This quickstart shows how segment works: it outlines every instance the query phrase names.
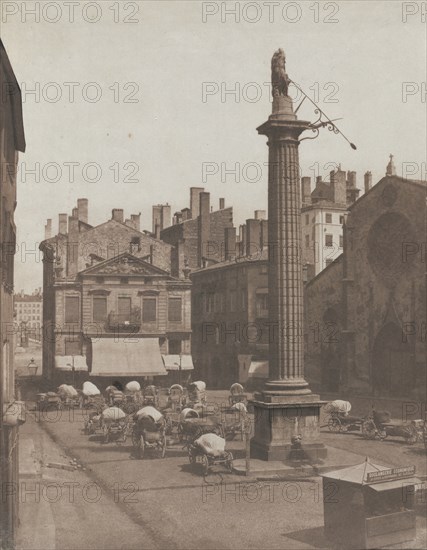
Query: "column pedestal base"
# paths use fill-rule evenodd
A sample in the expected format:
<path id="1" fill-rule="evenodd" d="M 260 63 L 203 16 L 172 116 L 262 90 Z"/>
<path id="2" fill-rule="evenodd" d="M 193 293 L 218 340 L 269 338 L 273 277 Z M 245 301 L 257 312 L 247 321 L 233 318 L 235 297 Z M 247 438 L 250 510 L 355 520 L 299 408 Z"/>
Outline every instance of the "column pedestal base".
<path id="1" fill-rule="evenodd" d="M 320 408 L 325 402 L 320 400 L 320 396 L 312 393 L 298 395 L 293 395 L 285 390 L 284 392 L 264 392 L 255 395 L 255 399 L 251 401 L 254 408 L 255 433 L 251 441 L 251 457 L 268 461 L 282 460 L 287 461 L 316 461 L 327 457 L 327 448 L 319 441 L 320 433 Z M 301 437 L 295 444 L 295 436 Z"/>

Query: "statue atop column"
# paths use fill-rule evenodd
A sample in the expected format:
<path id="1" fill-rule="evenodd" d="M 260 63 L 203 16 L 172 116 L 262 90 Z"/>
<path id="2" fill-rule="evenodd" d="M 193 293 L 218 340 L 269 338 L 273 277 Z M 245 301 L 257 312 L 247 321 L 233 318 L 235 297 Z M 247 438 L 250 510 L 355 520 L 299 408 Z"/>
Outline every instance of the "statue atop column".
<path id="1" fill-rule="evenodd" d="M 272 93 L 273 97 L 284 96 L 288 96 L 289 79 L 285 69 L 286 58 L 283 49 L 279 48 L 274 54 L 272 58 L 271 65 Z"/>

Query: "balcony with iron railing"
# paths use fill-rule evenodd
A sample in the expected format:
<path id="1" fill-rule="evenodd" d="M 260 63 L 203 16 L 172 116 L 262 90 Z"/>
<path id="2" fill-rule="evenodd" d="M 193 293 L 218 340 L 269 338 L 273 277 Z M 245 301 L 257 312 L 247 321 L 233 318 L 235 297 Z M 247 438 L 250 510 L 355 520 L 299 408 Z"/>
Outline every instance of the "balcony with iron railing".
<path id="1" fill-rule="evenodd" d="M 129 313 L 121 314 L 114 312 L 110 312 L 107 318 L 106 326 L 107 330 L 117 331 L 116 330 L 133 332 L 140 329 L 141 323 L 141 314 L 139 309 L 135 309 Z"/>

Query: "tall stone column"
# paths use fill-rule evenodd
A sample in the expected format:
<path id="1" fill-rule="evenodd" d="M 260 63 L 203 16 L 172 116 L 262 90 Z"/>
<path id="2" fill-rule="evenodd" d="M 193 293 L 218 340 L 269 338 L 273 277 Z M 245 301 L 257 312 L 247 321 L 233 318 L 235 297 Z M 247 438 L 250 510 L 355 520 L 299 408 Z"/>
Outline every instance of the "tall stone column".
<path id="1" fill-rule="evenodd" d="M 292 101 L 288 94 L 289 80 L 285 71 L 285 56 L 281 49 L 273 55 L 272 65 L 273 109 L 268 121 L 257 129 L 258 133 L 268 137 L 269 157 L 268 200 L 269 302 L 269 368 L 270 378 L 261 394 L 256 394 L 253 402 L 255 413 L 255 435 L 251 442 L 251 456 L 269 460 L 286 459 L 289 455 L 298 456 L 299 448 L 301 457 L 309 452 L 314 459 L 326 455 L 326 448 L 317 441 L 319 434 L 319 413 L 322 403 L 317 395 L 313 395 L 304 376 L 303 284 L 302 271 L 300 172 L 298 151 L 300 134 L 309 128 L 309 122 L 298 120 L 294 113 Z M 295 436 L 301 439 L 303 447 L 295 443 Z"/>

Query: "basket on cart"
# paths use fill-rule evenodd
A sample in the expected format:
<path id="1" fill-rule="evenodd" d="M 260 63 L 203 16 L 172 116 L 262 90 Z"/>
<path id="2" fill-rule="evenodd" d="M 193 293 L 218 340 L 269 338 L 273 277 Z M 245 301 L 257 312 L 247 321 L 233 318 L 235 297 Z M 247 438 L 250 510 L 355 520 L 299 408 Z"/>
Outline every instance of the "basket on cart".
<path id="1" fill-rule="evenodd" d="M 61 400 L 63 406 L 71 408 L 72 407 L 80 406 L 81 402 L 81 397 L 79 393 L 72 385 L 63 384 L 58 387 L 57 392 Z"/>
<path id="2" fill-rule="evenodd" d="M 37 393 L 37 406 L 40 411 L 44 411 L 52 409 L 58 409 L 58 410 L 62 409 L 62 402 L 60 397 L 57 393 L 53 392 L 49 392 L 45 393 Z"/>
<path id="3" fill-rule="evenodd" d="M 201 463 L 203 475 L 207 475 L 211 466 L 222 464 L 231 472 L 233 468 L 233 456 L 231 452 L 225 450 L 225 439 L 213 433 L 205 433 L 192 442 L 188 447 L 188 456 L 191 464 Z"/>
<path id="4" fill-rule="evenodd" d="M 184 388 L 179 384 L 173 384 L 168 391 L 168 401 L 167 406 L 175 411 L 180 411 L 185 403 L 185 397 Z"/>
<path id="5" fill-rule="evenodd" d="M 236 435 L 240 434 L 242 441 L 244 438 L 244 434 L 248 432 L 248 429 L 250 420 L 246 405 L 242 402 L 237 402 L 224 412 L 224 431 L 226 440 L 232 440 Z"/>
<path id="6" fill-rule="evenodd" d="M 103 442 L 107 443 L 114 439 L 117 441 L 124 442 L 129 434 L 129 416 L 121 409 L 115 406 L 106 408 L 102 411 L 101 416 L 102 431 L 104 436 Z"/>
<path id="7" fill-rule="evenodd" d="M 151 406 L 158 407 L 159 403 L 158 390 L 156 386 L 153 385 L 149 385 L 143 389 L 143 400 L 144 406 Z"/>
<path id="8" fill-rule="evenodd" d="M 116 386 L 112 385 L 113 386 L 108 386 L 105 391 L 106 399 L 107 403 L 111 406 L 116 406 L 121 407 L 125 400 L 125 395 L 123 391 L 119 390 Z"/>
<path id="9" fill-rule="evenodd" d="M 91 382 L 85 381 L 83 384 L 83 388 L 81 394 L 81 404 L 82 408 L 96 408 L 97 404 L 102 398 L 100 390 Z"/>
<path id="10" fill-rule="evenodd" d="M 324 408 L 325 412 L 329 413 L 328 423 L 328 427 L 331 432 L 345 432 L 355 430 L 362 431 L 365 418 L 348 415 L 352 407 L 349 401 L 336 400 L 326 404 Z"/>
<path id="11" fill-rule="evenodd" d="M 186 408 L 182 411 L 179 424 L 178 425 L 178 437 L 180 442 L 186 442 L 187 444 L 193 441 L 205 433 L 215 433 L 224 438 L 224 429 L 222 424 L 216 417 L 210 417 L 200 418 L 198 412 L 193 409 Z"/>
<path id="12" fill-rule="evenodd" d="M 230 405 L 234 405 L 236 403 L 243 402 L 247 400 L 247 396 L 244 392 L 244 390 L 243 386 L 239 383 L 235 383 L 230 387 L 230 391 L 229 400 Z"/>
<path id="13" fill-rule="evenodd" d="M 202 381 L 195 381 L 188 386 L 188 394 L 189 402 L 193 404 L 193 405 L 198 403 L 205 404 L 207 399 L 206 396 L 206 383 Z"/>
<path id="14" fill-rule="evenodd" d="M 166 439 L 166 424 L 165 419 L 161 412 L 151 406 L 145 406 L 136 413 L 134 417 L 134 422 L 132 434 L 132 440 L 134 448 L 137 452 L 139 458 L 143 458 L 146 449 L 155 449 L 160 458 L 164 458 L 166 451 L 167 440 Z"/>

